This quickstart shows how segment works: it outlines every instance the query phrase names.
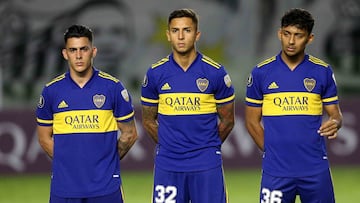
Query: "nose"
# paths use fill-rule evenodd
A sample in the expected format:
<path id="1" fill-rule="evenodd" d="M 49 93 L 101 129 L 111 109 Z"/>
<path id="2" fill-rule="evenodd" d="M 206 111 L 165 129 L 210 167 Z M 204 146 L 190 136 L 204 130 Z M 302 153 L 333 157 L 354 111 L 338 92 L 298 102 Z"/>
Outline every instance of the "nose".
<path id="1" fill-rule="evenodd" d="M 289 39 L 289 43 L 292 44 L 296 43 L 295 42 L 295 36 L 293 35 L 291 35 Z"/>
<path id="2" fill-rule="evenodd" d="M 82 58 L 81 54 L 81 50 L 78 50 L 76 53 L 76 59 L 81 59 Z"/>
<path id="3" fill-rule="evenodd" d="M 178 37 L 180 39 L 184 39 L 184 33 L 183 32 L 179 32 Z"/>

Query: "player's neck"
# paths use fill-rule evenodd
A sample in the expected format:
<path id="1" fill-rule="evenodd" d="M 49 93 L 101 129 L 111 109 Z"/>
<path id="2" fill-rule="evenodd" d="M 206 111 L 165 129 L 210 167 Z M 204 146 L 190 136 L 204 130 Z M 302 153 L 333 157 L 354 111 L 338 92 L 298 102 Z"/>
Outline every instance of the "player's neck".
<path id="1" fill-rule="evenodd" d="M 70 75 L 72 80 L 81 88 L 83 88 L 90 79 L 91 78 L 93 73 L 93 69 L 91 68 L 83 72 L 70 71 Z"/>
<path id="2" fill-rule="evenodd" d="M 194 50 L 192 51 L 187 53 L 181 54 L 182 53 L 173 52 L 173 55 L 174 59 L 179 66 L 185 71 L 187 71 L 190 66 L 196 58 L 197 57 L 197 53 L 196 50 Z"/>
<path id="3" fill-rule="evenodd" d="M 305 53 L 294 55 L 291 56 L 286 54 L 283 52 L 282 51 L 281 57 L 285 64 L 287 65 L 289 69 L 293 71 L 303 60 L 305 56 Z"/>

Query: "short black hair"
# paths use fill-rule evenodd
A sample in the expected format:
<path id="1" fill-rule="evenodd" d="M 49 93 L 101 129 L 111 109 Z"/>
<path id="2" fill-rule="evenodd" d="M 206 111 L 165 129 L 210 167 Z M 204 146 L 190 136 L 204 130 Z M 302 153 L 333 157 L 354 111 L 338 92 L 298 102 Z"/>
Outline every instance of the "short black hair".
<path id="1" fill-rule="evenodd" d="M 73 25 L 72 25 L 65 31 L 64 36 L 64 41 L 66 45 L 68 39 L 71 38 L 75 37 L 77 38 L 81 37 L 85 37 L 89 39 L 90 42 L 93 42 L 93 31 L 88 27 L 84 25 L 80 25 L 77 24 Z"/>
<path id="2" fill-rule="evenodd" d="M 197 30 L 198 28 L 199 17 L 193 9 L 185 8 L 181 8 L 183 9 L 178 9 L 173 11 L 169 16 L 168 21 L 168 26 L 169 26 L 172 20 L 172 19 L 177 18 L 187 17 L 191 18 L 194 23 L 196 27 Z"/>
<path id="3" fill-rule="evenodd" d="M 289 10 L 283 15 L 283 16 L 281 20 L 281 27 L 294 26 L 295 26 L 300 29 L 306 30 L 308 33 L 309 34 L 311 33 L 314 26 L 314 20 L 312 16 L 309 12 L 304 9 L 298 8 L 293 8 Z"/>

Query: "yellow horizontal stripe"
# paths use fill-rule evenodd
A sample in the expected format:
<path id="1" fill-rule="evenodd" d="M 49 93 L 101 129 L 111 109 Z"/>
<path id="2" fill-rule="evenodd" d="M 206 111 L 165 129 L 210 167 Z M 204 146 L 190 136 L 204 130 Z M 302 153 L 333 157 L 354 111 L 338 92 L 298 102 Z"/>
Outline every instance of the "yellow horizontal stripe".
<path id="1" fill-rule="evenodd" d="M 264 101 L 262 110 L 264 116 L 274 116 L 295 115 L 321 115 L 323 110 L 322 107 L 322 103 L 320 95 L 312 93 L 302 92 L 284 92 L 282 93 L 276 93 L 264 95 Z"/>
<path id="2" fill-rule="evenodd" d="M 336 97 L 326 98 L 321 101 L 326 102 L 330 102 L 337 101 L 338 100 L 338 96 L 334 96 Z"/>
<path id="3" fill-rule="evenodd" d="M 134 117 L 134 111 L 131 112 L 131 113 L 125 116 L 120 117 L 116 118 L 117 121 L 121 121 L 131 118 L 133 115 Z"/>
<path id="4" fill-rule="evenodd" d="M 257 100 L 246 97 L 245 100 L 246 101 L 252 103 L 258 104 L 262 104 L 263 102 L 263 100 Z"/>
<path id="5" fill-rule="evenodd" d="M 54 114 L 54 125 L 53 123 L 54 134 L 59 134 L 82 133 L 99 133 L 115 131 L 118 129 L 116 121 L 111 110 L 80 110 L 76 111 L 72 111 L 62 112 Z"/>
<path id="6" fill-rule="evenodd" d="M 53 120 L 45 120 L 37 118 L 37 122 L 45 124 L 52 124 L 53 122 Z"/>
<path id="7" fill-rule="evenodd" d="M 234 100 L 235 96 L 236 95 L 233 95 L 229 97 L 224 99 L 218 100 L 216 100 L 216 103 L 221 103 L 219 104 L 224 103 Z"/>
<path id="8" fill-rule="evenodd" d="M 141 101 L 142 101 L 150 103 L 154 103 L 155 104 L 160 102 L 157 100 L 150 99 L 143 97 L 141 97 Z"/>
<path id="9" fill-rule="evenodd" d="M 213 94 L 186 93 L 169 93 L 167 94 L 160 94 L 159 105 L 158 110 L 160 114 L 167 115 L 190 115 L 203 114 L 216 113 L 216 101 Z"/>

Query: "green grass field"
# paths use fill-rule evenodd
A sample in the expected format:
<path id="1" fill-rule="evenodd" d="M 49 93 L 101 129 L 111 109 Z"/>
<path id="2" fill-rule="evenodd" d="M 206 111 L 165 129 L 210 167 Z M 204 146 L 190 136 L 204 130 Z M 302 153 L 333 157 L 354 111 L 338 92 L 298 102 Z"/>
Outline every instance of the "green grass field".
<path id="1" fill-rule="evenodd" d="M 8 176 L 0 175 L 0 203 L 43 203 L 48 202 L 50 178 L 46 175 L 16 175 Z M 225 176 L 230 203 L 257 203 L 260 178 L 260 169 L 243 169 L 241 170 L 225 170 Z M 350 203 L 359 202 L 360 198 L 360 166 L 356 167 L 333 167 L 332 170 L 334 183 L 335 187 L 336 199 L 338 203 Z M 123 188 L 125 193 L 125 203 L 150 203 L 152 187 L 152 172 L 132 172 L 124 171 L 122 174 L 123 184 L 124 184 Z M 301 202 L 297 200 L 297 203 Z"/>

